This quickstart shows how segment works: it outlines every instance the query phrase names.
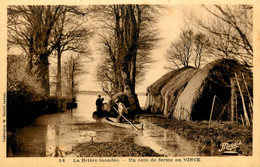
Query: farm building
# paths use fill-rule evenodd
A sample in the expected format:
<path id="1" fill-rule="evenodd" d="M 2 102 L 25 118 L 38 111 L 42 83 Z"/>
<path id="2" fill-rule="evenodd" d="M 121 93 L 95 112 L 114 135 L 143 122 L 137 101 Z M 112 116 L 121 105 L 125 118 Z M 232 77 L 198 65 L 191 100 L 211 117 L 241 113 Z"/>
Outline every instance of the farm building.
<path id="1" fill-rule="evenodd" d="M 206 120 L 213 119 L 217 120 L 236 121 L 242 123 L 250 124 L 252 120 L 252 108 L 253 104 L 252 99 L 253 93 L 253 81 L 252 72 L 247 68 L 235 60 L 225 59 L 219 59 L 208 64 L 201 69 L 197 69 L 192 67 L 186 67 L 167 73 L 150 86 L 147 89 L 147 99 L 145 108 L 152 113 L 158 113 L 179 120 Z"/>

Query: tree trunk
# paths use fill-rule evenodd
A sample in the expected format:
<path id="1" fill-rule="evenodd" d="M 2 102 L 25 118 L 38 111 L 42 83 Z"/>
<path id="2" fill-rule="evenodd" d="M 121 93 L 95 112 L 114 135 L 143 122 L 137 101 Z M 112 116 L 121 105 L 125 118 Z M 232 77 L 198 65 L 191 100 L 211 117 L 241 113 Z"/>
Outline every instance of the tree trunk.
<path id="1" fill-rule="evenodd" d="M 38 67 L 38 74 L 39 72 L 38 77 L 39 79 L 42 84 L 42 86 L 45 90 L 44 96 L 48 97 L 50 93 L 49 76 L 49 68 L 48 55 L 46 54 L 40 54 L 39 58 Z"/>
<path id="2" fill-rule="evenodd" d="M 120 25 L 121 25 L 120 21 L 121 22 L 120 12 L 122 15 L 123 11 L 123 7 L 119 5 L 114 5 L 115 17 L 115 39 L 116 37 L 115 41 L 117 41 L 117 48 L 115 64 L 116 69 L 115 72 L 115 79 L 116 83 L 115 87 L 115 91 L 118 92 L 124 91 L 123 79 L 121 73 L 122 68 L 121 63 L 123 60 L 123 56 L 125 52 L 124 50 L 123 37 L 123 29 L 122 31 Z"/>
<path id="3" fill-rule="evenodd" d="M 123 91 L 122 89 L 121 91 L 122 79 L 120 71 L 120 64 L 117 59 L 114 61 L 113 72 L 114 70 L 115 83 L 113 93 L 117 93 L 118 92 Z"/>
<path id="4" fill-rule="evenodd" d="M 31 36 L 29 42 L 29 57 L 27 69 L 27 72 L 30 73 L 33 67 L 33 61 L 34 49 L 34 45 L 33 36 Z"/>
<path id="5" fill-rule="evenodd" d="M 124 52 L 125 52 L 123 61 L 122 66 L 122 75 L 124 83 L 124 92 L 128 95 L 130 103 L 130 107 L 132 112 L 137 112 L 141 110 L 138 99 L 137 95 L 135 92 L 136 67 L 136 59 L 138 47 L 139 31 L 140 31 L 139 27 L 140 21 L 140 10 L 138 10 L 138 5 L 134 6 L 135 5 L 127 5 L 124 10 L 125 17 L 123 26 L 124 34 L 123 32 L 124 40 L 124 47 L 125 45 Z M 137 12 L 135 14 L 135 10 L 136 8 Z"/>
<path id="6" fill-rule="evenodd" d="M 71 97 L 73 100 L 74 94 L 74 79 L 72 78 L 71 92 Z"/>
<path id="7" fill-rule="evenodd" d="M 134 54 L 132 58 L 131 65 L 130 63 L 131 70 L 130 68 L 130 73 L 131 89 L 130 87 L 133 97 L 134 95 L 133 101 L 134 99 L 133 104 L 136 107 L 132 108 L 136 110 L 134 111 L 141 111 L 141 109 L 137 95 L 135 92 L 136 80 L 136 57 L 137 53 L 134 53 Z"/>
<path id="8" fill-rule="evenodd" d="M 74 76 L 75 68 L 74 59 L 73 61 L 71 75 L 71 97 L 73 100 L 74 94 Z"/>
<path id="9" fill-rule="evenodd" d="M 135 92 L 136 67 L 136 58 L 138 47 L 139 32 L 140 22 L 140 10 L 138 9 L 138 5 L 114 5 L 115 17 L 115 27 L 116 39 L 118 47 L 116 58 L 117 56 L 116 65 L 117 69 L 115 73 L 116 88 L 119 92 L 124 91 L 128 97 L 130 104 L 130 112 L 135 112 L 140 110 L 139 102 L 137 96 Z M 123 85 L 123 90 L 122 88 Z"/>
<path id="10" fill-rule="evenodd" d="M 56 91 L 56 97 L 58 97 L 58 98 L 62 96 L 61 87 L 61 49 L 60 44 L 59 42 L 57 49 L 57 76 Z"/>
<path id="11" fill-rule="evenodd" d="M 56 93 L 56 97 L 58 97 L 58 98 L 62 96 L 61 87 L 61 55 L 58 54 L 57 59 L 57 78 Z"/>

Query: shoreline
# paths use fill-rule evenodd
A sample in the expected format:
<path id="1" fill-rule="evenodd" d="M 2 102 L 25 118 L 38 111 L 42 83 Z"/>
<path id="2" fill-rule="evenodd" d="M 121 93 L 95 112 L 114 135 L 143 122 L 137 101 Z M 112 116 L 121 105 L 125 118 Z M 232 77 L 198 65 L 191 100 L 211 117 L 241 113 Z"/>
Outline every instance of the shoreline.
<path id="1" fill-rule="evenodd" d="M 163 128 L 173 130 L 178 134 L 188 139 L 200 142 L 205 143 L 205 146 L 211 146 L 219 148 L 217 149 L 222 149 L 222 143 L 234 143 L 241 142 L 241 146 L 237 148 L 237 152 L 241 155 L 248 156 L 252 156 L 252 126 L 245 126 L 232 124 L 228 122 L 224 122 L 220 123 L 216 121 L 211 122 L 211 126 L 209 129 L 207 121 L 199 121 L 193 122 L 181 121 L 160 117 L 156 117 L 146 116 L 144 117 L 154 124 Z"/>

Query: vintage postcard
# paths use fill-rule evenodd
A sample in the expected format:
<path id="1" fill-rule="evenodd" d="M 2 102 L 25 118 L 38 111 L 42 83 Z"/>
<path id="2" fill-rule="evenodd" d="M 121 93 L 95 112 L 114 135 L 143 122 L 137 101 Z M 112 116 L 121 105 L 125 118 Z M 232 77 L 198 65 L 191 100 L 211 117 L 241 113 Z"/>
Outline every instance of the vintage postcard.
<path id="1" fill-rule="evenodd" d="M 244 166 L 260 167 L 260 144 L 259 127 L 260 116 L 257 111 L 260 107 L 258 102 L 260 91 L 258 87 L 260 74 L 259 61 L 260 4 L 256 1 L 179 1 L 104 1 L 52 1 L 13 0 L 1 2 L 1 47 L 2 51 L 0 69 L 1 82 L 0 89 L 1 102 L 0 125 L 0 166 L 141 166 Z"/>

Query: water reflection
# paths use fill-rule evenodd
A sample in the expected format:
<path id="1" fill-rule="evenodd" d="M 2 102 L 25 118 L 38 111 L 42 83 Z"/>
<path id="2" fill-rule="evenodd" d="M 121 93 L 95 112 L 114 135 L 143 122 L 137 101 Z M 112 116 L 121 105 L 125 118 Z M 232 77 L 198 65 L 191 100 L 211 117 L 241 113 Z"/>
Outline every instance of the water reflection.
<path id="1" fill-rule="evenodd" d="M 176 133 L 171 130 L 164 129 L 153 124 L 148 122 L 147 120 L 142 120 L 145 125 L 145 131 L 144 129 L 142 138 L 141 136 L 136 137 L 135 143 L 142 145 L 148 146 L 151 148 L 156 152 L 169 156 L 189 156 L 191 155 L 196 156 L 200 155 L 204 155 L 206 154 L 197 149 L 199 148 L 197 147 L 201 147 L 201 143 L 195 142 L 190 141 L 180 136 Z"/>
<path id="2" fill-rule="evenodd" d="M 55 149 L 56 145 L 56 136 L 55 132 L 54 127 L 53 127 L 50 125 L 48 125 L 47 128 L 46 143 L 46 156 L 54 156 Z"/>
<path id="3" fill-rule="evenodd" d="M 167 156 L 187 156 L 216 155 L 216 149 L 205 147 L 200 143 L 187 140 L 177 134 L 173 131 L 164 129 L 153 124 L 144 119 L 141 120 L 144 125 L 144 131 L 138 131 L 131 129 L 118 128 L 110 125 L 98 122 L 92 119 L 92 111 L 87 108 L 86 100 L 81 97 L 78 101 L 78 109 L 74 110 L 72 114 L 60 113 L 40 116 L 32 126 L 24 128 L 19 132 L 18 137 L 19 152 L 15 156 L 33 157 L 38 156 L 56 157 L 73 156 L 78 156 L 67 152 L 71 152 L 73 147 L 80 143 L 89 142 L 124 142 L 135 143 L 143 146 L 147 146 L 154 150 L 155 152 L 163 154 Z M 96 96 L 91 100 L 95 101 Z"/>

